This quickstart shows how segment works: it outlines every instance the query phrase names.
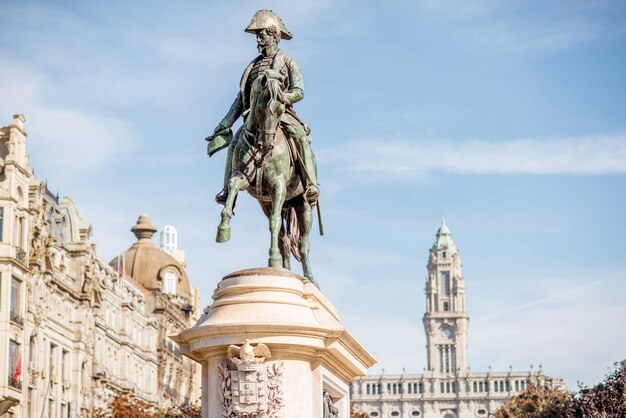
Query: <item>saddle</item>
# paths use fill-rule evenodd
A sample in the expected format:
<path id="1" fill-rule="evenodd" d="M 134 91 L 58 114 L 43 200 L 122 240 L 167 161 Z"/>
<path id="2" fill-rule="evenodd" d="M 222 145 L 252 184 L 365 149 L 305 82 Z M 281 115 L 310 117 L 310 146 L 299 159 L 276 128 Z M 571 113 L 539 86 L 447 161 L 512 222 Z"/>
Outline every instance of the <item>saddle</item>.
<path id="1" fill-rule="evenodd" d="M 236 135 L 245 145 L 245 149 L 240 149 L 240 155 L 236 156 L 239 164 L 240 171 L 246 178 L 250 185 L 254 185 L 254 190 L 253 194 L 259 196 L 269 196 L 268 192 L 263 190 L 263 180 L 264 170 L 267 159 L 274 150 L 278 135 L 282 136 L 287 144 L 290 161 L 290 165 L 296 173 L 288 186 L 288 190 L 294 192 L 302 190 L 302 175 L 300 172 L 301 159 L 294 138 L 286 134 L 283 129 L 279 126 L 274 137 L 273 144 L 269 152 L 262 152 L 254 142 L 255 133 L 247 132 L 242 126 Z"/>

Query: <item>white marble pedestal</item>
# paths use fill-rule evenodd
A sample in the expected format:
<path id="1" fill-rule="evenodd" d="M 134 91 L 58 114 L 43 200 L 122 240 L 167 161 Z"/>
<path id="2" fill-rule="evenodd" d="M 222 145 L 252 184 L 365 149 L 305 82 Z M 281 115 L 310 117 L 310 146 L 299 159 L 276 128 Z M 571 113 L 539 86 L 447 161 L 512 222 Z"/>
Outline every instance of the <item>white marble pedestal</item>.
<path id="1" fill-rule="evenodd" d="M 337 418 L 349 418 L 349 381 L 355 377 L 363 375 L 376 361 L 340 323 L 338 312 L 317 288 L 302 277 L 287 270 L 274 268 L 256 268 L 228 274 L 218 285 L 213 296 L 214 302 L 207 308 L 195 326 L 171 338 L 180 345 L 182 353 L 202 364 L 202 418 L 225 418 L 225 407 L 241 411 L 230 415 L 264 418 L 322 418 L 324 405 L 323 393 L 327 391 L 338 412 Z M 271 353 L 271 358 L 263 359 L 258 353 L 253 359 L 243 360 L 232 356 L 240 351 L 231 347 L 229 358 L 229 345 L 241 347 L 247 339 L 253 348 L 265 344 Z M 238 366 L 241 370 L 255 368 L 258 372 L 237 372 Z M 244 385 L 241 381 L 246 376 L 254 383 Z M 250 412 L 253 408 L 266 409 L 256 415 Z M 282 370 L 278 377 L 274 375 L 275 370 Z M 224 373 L 224 366 L 230 370 Z"/>

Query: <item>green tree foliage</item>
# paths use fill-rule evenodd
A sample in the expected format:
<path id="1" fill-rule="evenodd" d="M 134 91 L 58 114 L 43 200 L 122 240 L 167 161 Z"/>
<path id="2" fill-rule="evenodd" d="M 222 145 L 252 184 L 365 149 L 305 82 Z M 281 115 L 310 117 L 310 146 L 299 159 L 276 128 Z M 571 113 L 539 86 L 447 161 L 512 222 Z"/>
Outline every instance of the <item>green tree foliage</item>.
<path id="1" fill-rule="evenodd" d="M 533 384 L 529 384 L 526 390 L 508 401 L 494 414 L 494 418 L 542 418 L 567 417 L 572 407 L 572 402 L 571 395 L 567 392 L 563 390 L 555 388 L 549 388 L 545 386 L 538 386 Z"/>
<path id="2" fill-rule="evenodd" d="M 94 411 L 94 418 L 158 418 L 150 412 L 152 408 L 148 405 L 129 396 L 124 394 L 117 394 L 111 401 L 105 410 L 100 410 Z"/>
<path id="3" fill-rule="evenodd" d="M 574 418 L 599 418 L 618 417 L 622 418 L 626 417 L 626 368 L 622 367 L 609 374 L 603 382 L 591 388 L 581 386 L 578 393 L 574 395 Z"/>
<path id="4" fill-rule="evenodd" d="M 117 394 L 110 402 L 105 410 L 95 410 L 93 416 L 95 418 L 201 418 L 201 409 L 198 405 L 180 404 L 173 405 L 167 408 L 162 408 L 151 406 L 128 395 L 122 394 Z"/>
<path id="5" fill-rule="evenodd" d="M 617 368 L 606 377 L 604 381 L 591 388 L 580 386 L 578 392 L 569 393 L 559 389 L 542 386 L 529 385 L 528 389 L 508 401 L 494 414 L 494 418 L 549 418 L 553 417 L 568 418 L 626 418 L 626 368 Z"/>
<path id="6" fill-rule="evenodd" d="M 352 402 L 350 405 L 350 418 L 370 418 L 369 414 L 356 411 L 355 405 Z"/>

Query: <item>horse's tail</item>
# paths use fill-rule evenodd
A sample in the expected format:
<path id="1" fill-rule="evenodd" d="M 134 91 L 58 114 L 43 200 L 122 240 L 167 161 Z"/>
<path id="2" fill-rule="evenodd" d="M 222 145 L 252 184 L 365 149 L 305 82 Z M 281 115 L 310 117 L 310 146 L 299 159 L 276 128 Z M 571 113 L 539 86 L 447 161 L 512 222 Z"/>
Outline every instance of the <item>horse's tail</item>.
<path id="1" fill-rule="evenodd" d="M 297 261 L 302 262 L 302 257 L 300 251 L 299 245 L 300 239 L 300 229 L 299 222 L 296 210 L 293 206 L 289 206 L 283 210 L 283 219 L 285 226 L 287 239 L 289 240 L 291 251 Z"/>

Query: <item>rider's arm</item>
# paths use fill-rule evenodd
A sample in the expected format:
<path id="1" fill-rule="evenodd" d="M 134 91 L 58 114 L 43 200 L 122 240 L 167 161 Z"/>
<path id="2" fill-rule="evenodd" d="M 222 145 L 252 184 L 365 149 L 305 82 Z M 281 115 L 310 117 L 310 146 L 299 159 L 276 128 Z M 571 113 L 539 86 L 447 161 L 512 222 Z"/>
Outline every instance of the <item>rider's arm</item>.
<path id="1" fill-rule="evenodd" d="M 219 125 L 224 128 L 228 128 L 232 127 L 236 120 L 241 116 L 243 108 L 241 92 L 240 92 L 235 99 L 232 104 L 228 112 L 221 121 Z"/>
<path id="2" fill-rule="evenodd" d="M 291 59 L 286 63 L 289 71 L 289 89 L 285 91 L 283 95 L 285 99 L 288 104 L 293 104 L 301 100 L 304 96 L 304 86 L 301 68 L 295 60 Z"/>

